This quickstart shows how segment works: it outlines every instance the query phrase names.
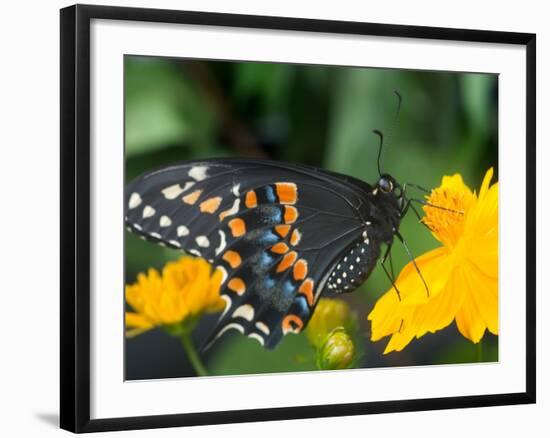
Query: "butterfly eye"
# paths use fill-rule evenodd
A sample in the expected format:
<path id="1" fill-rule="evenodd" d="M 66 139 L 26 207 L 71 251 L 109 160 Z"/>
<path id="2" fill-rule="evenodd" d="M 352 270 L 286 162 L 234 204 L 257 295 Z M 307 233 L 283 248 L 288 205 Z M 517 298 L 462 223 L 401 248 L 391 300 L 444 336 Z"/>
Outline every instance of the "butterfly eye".
<path id="1" fill-rule="evenodd" d="M 392 182 L 388 179 L 384 178 L 381 178 L 378 183 L 378 185 L 383 192 L 388 193 L 392 191 L 394 187 Z"/>

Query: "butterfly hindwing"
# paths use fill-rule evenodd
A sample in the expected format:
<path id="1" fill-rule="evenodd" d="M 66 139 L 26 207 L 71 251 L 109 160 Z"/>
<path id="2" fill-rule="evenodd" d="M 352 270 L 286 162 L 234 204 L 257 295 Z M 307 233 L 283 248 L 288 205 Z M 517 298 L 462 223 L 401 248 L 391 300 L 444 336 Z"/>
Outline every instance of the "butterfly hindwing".
<path id="1" fill-rule="evenodd" d="M 285 334 L 301 332 L 311 316 L 328 276 L 335 264 L 354 242 L 362 224 L 356 213 L 360 200 L 353 188 L 327 173 L 305 167 L 252 160 L 237 160 L 226 159 L 186 163 L 151 172 L 130 184 L 127 190 L 127 223 L 131 230 L 150 240 L 184 250 L 207 259 L 224 273 L 221 295 L 226 302 L 226 308 L 208 342 L 212 342 L 229 330 L 234 329 L 258 341 L 267 348 L 273 348 Z"/>

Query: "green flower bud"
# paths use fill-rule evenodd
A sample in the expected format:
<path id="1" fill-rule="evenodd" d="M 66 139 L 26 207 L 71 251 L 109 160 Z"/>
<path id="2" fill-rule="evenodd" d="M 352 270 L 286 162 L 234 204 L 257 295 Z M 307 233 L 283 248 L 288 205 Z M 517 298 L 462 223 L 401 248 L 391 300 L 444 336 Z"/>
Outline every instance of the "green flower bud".
<path id="1" fill-rule="evenodd" d="M 324 341 L 321 347 L 317 351 L 317 367 L 321 370 L 335 370 L 348 368 L 353 362 L 355 350 L 353 342 L 351 338 L 346 332 L 343 327 L 339 327 L 330 332 Z"/>
<path id="2" fill-rule="evenodd" d="M 332 299 L 322 298 L 319 302 L 311 319 L 306 329 L 306 335 L 311 344 L 318 349 L 322 346 L 328 335 L 337 327 L 341 327 L 350 333 L 353 332 L 356 324 L 355 315 L 353 315 L 348 305 L 345 301 L 338 299 Z"/>

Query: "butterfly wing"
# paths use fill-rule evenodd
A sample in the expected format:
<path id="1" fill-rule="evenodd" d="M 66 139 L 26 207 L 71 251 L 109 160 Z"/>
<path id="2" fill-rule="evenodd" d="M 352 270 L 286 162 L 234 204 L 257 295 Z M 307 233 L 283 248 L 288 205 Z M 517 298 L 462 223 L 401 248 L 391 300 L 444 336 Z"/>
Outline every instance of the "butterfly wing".
<path id="1" fill-rule="evenodd" d="M 285 334 L 299 332 L 307 325 L 328 276 L 341 257 L 357 239 L 364 225 L 357 211 L 362 201 L 358 189 L 335 175 L 318 169 L 268 161 L 237 159 L 223 159 L 189 162 L 164 168 L 149 173 L 128 184 L 126 198 L 126 221 L 129 229 L 154 242 L 185 250 L 192 254 L 206 258 L 224 274 L 221 295 L 226 302 L 226 308 L 208 341 L 207 346 L 232 328 L 256 340 L 268 348 L 274 348 Z"/>

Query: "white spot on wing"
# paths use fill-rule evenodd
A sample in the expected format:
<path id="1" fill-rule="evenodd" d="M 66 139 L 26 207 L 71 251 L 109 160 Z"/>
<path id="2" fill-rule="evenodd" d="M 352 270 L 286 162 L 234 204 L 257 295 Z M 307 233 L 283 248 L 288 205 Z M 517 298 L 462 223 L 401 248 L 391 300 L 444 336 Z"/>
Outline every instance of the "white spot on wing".
<path id="1" fill-rule="evenodd" d="M 264 340 L 261 335 L 260 335 L 256 333 L 251 333 L 247 336 L 250 338 L 257 340 L 260 344 L 260 345 L 264 346 Z"/>
<path id="2" fill-rule="evenodd" d="M 186 182 L 184 186 L 183 191 L 185 191 L 192 187 L 195 183 L 196 182 L 188 181 L 190 182 Z"/>
<path id="3" fill-rule="evenodd" d="M 222 277 L 221 284 L 223 284 L 226 280 L 228 276 L 226 269 L 222 266 L 218 266 L 217 269 L 222 273 Z"/>
<path id="4" fill-rule="evenodd" d="M 201 255 L 200 251 L 199 251 L 195 249 L 189 249 L 188 251 L 189 253 L 198 257 L 202 256 Z"/>
<path id="5" fill-rule="evenodd" d="M 180 186 L 179 184 L 176 184 L 165 188 L 161 191 L 165 198 L 169 200 L 172 200 L 178 197 L 185 189 Z"/>
<path id="6" fill-rule="evenodd" d="M 252 321 L 254 317 L 254 308 L 249 304 L 245 304 L 240 306 L 233 312 L 232 318 L 241 317 L 249 321 Z"/>
<path id="7" fill-rule="evenodd" d="M 208 238 L 206 236 L 202 235 L 198 236 L 197 236 L 195 240 L 198 246 L 205 248 L 209 247 L 210 243 Z"/>
<path id="8" fill-rule="evenodd" d="M 133 224 L 133 227 L 138 230 L 141 231 L 142 229 L 142 227 L 138 224 Z"/>
<path id="9" fill-rule="evenodd" d="M 149 234 L 151 235 L 149 236 L 159 239 L 161 239 L 161 235 L 159 233 L 153 232 Z"/>
<path id="10" fill-rule="evenodd" d="M 221 294 L 220 296 L 225 302 L 225 307 L 219 319 L 221 320 L 225 315 L 230 308 L 231 308 L 232 302 L 231 298 L 228 296 L 224 294 Z"/>
<path id="11" fill-rule="evenodd" d="M 238 199 L 235 199 L 233 204 L 231 208 L 225 212 L 228 213 L 225 215 L 230 216 L 235 214 L 239 211 L 240 199 L 241 198 L 236 198 Z"/>
<path id="12" fill-rule="evenodd" d="M 239 188 L 240 190 L 240 184 L 237 184 L 233 186 L 231 190 L 234 196 L 239 197 L 240 195 Z"/>
<path id="13" fill-rule="evenodd" d="M 174 240 L 170 240 L 169 243 L 174 246 L 179 247 L 181 247 L 181 245 L 178 241 Z"/>
<path id="14" fill-rule="evenodd" d="M 156 211 L 154 208 L 148 205 L 144 207 L 143 212 L 143 218 L 148 218 L 153 216 L 154 214 L 155 216 Z"/>
<path id="15" fill-rule="evenodd" d="M 216 339 L 220 337 L 226 332 L 229 330 L 233 329 L 237 330 L 241 333 L 244 334 L 244 328 L 239 324 L 235 323 L 231 323 L 227 325 L 222 329 L 220 331 L 216 336 Z"/>
<path id="16" fill-rule="evenodd" d="M 206 172 L 208 168 L 207 166 L 194 166 L 189 170 L 188 175 L 192 178 L 197 181 L 201 181 L 205 179 L 207 176 Z"/>
<path id="17" fill-rule="evenodd" d="M 255 324 L 258 329 L 267 335 L 271 334 L 270 333 L 269 327 L 263 322 L 259 321 Z"/>
<path id="18" fill-rule="evenodd" d="M 220 242 L 219 246 L 215 249 L 215 254 L 218 255 L 225 249 L 226 245 L 226 239 L 225 234 L 222 230 L 218 230 L 220 238 Z"/>
<path id="19" fill-rule="evenodd" d="M 161 227 L 169 227 L 172 223 L 171 219 L 167 216 L 165 215 L 161 217 L 159 223 Z"/>
<path id="20" fill-rule="evenodd" d="M 177 233 L 178 237 L 180 237 L 185 236 L 189 234 L 189 229 L 184 225 L 179 225 L 177 229 Z"/>
<path id="21" fill-rule="evenodd" d="M 128 207 L 129 209 L 133 209 L 137 207 L 141 204 L 142 200 L 140 195 L 138 193 L 134 192 L 135 193 L 132 193 L 129 200 Z"/>

